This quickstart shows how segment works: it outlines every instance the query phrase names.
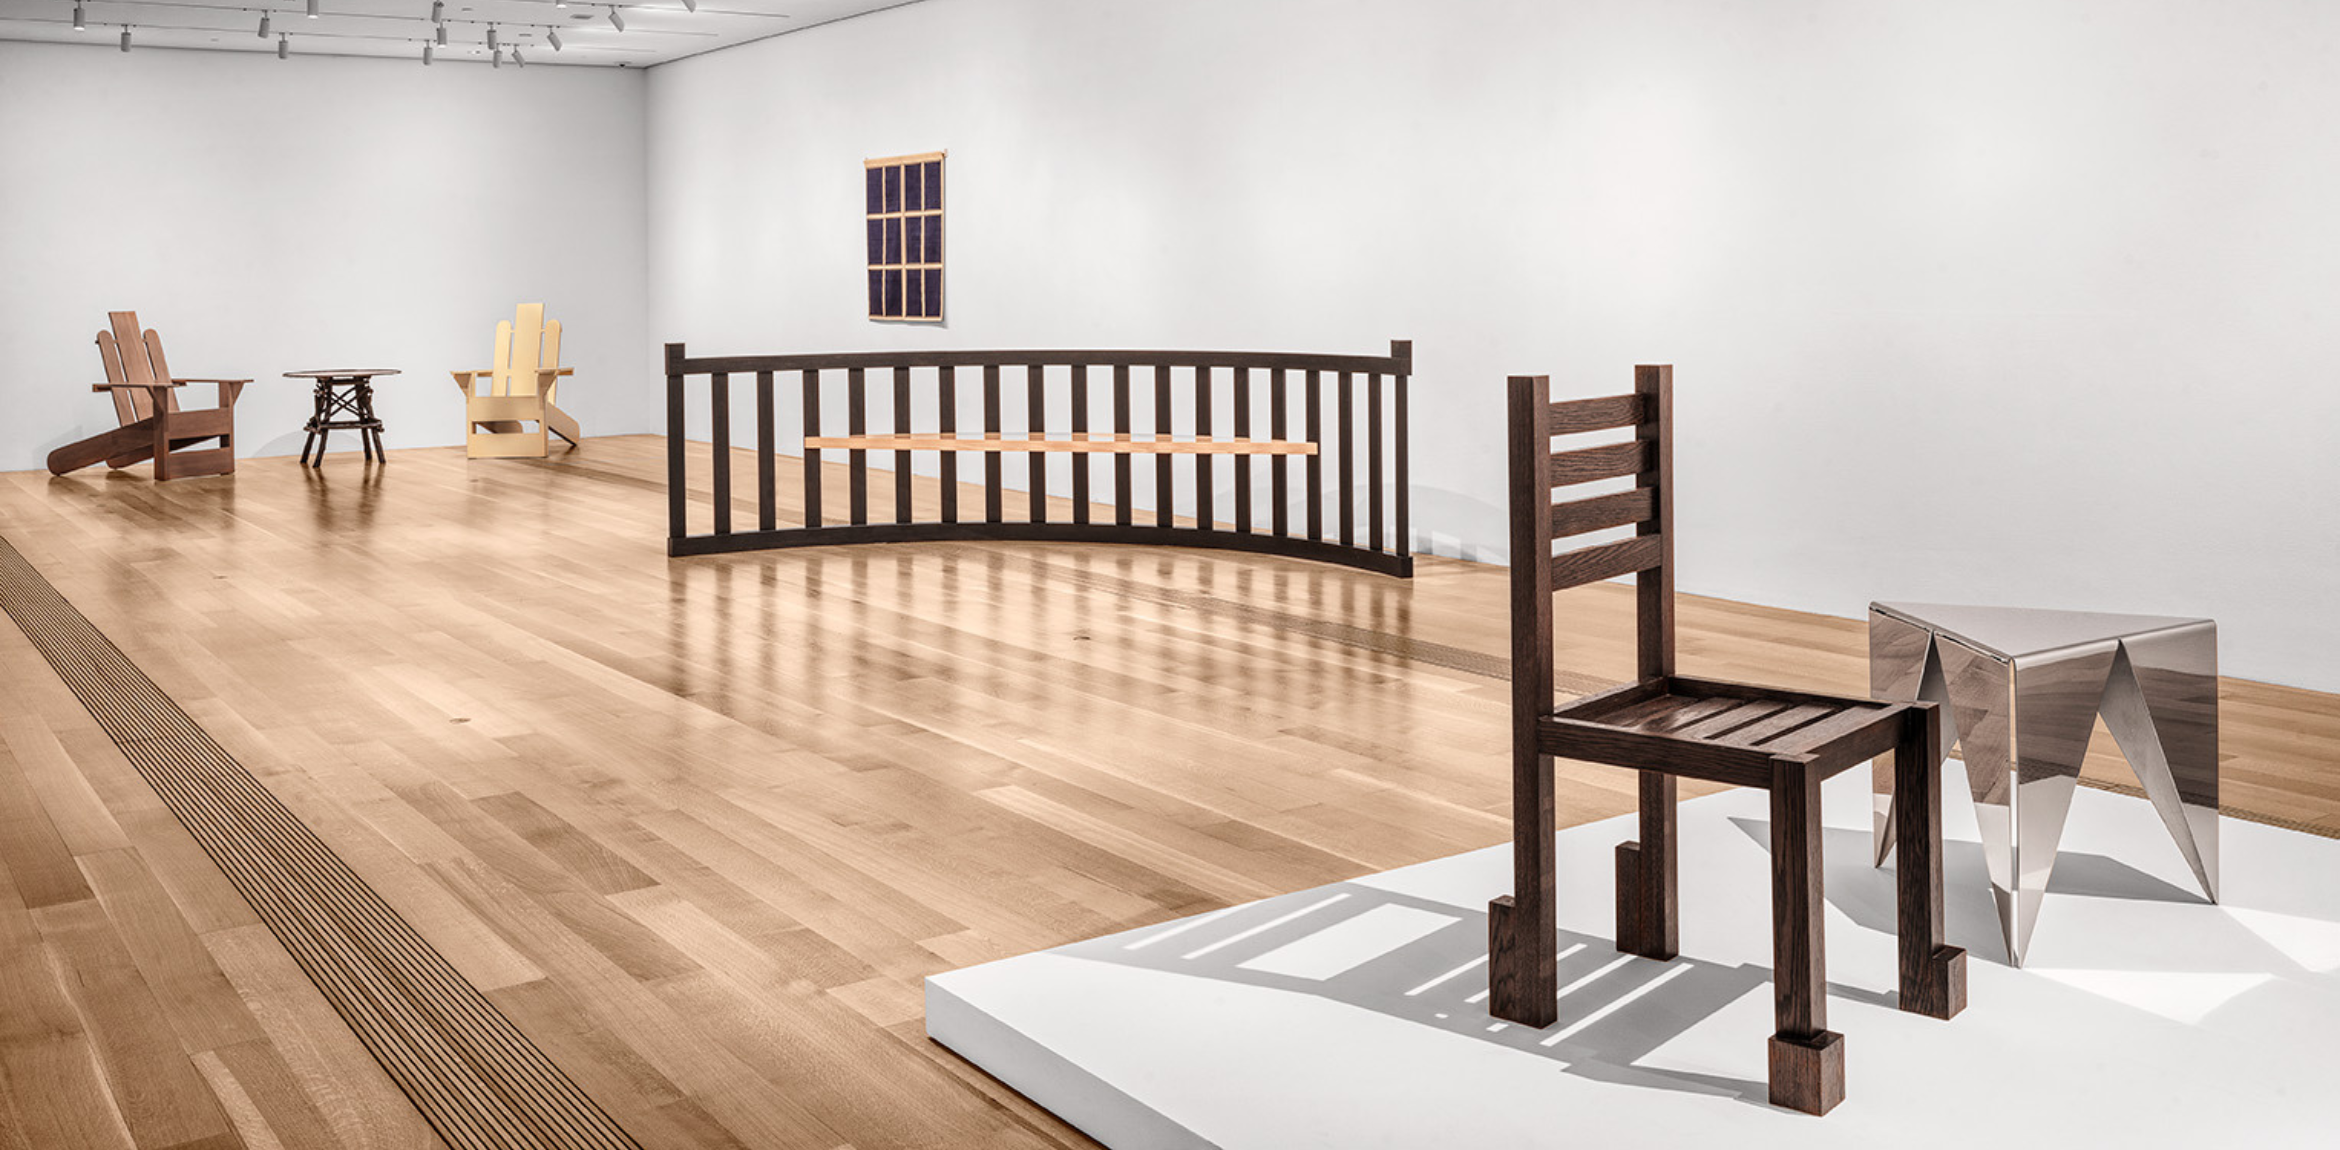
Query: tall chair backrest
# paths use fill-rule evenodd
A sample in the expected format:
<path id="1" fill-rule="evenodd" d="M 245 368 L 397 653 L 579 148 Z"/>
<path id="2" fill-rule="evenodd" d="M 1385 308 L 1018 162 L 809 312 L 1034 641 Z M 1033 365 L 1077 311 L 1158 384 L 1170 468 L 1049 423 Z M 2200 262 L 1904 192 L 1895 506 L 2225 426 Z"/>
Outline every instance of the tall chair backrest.
<path id="1" fill-rule="evenodd" d="M 159 333 L 149 330 L 142 334 L 135 311 L 109 312 L 111 330 L 98 332 L 97 341 L 109 383 L 165 382 L 171 379 L 162 349 Z M 117 388 L 111 393 L 120 424 L 126 425 L 154 414 L 154 394 L 142 388 Z M 163 402 L 165 411 L 179 411 L 176 395 L 166 391 Z"/>
<path id="2" fill-rule="evenodd" d="M 1515 726 L 1553 710 L 1553 594 L 1559 590 L 1634 573 L 1637 584 L 1637 675 L 1645 681 L 1675 674 L 1671 461 L 1672 427 L 1671 366 L 1637 366 L 1633 393 L 1555 403 L 1550 400 L 1548 376 L 1513 376 L 1509 382 L 1509 427 L 1513 693 Z M 1552 553 L 1554 540 L 1627 525 L 1636 529 L 1632 538 Z M 1631 428 L 1631 440 L 1554 452 L 1553 437 Z M 1576 485 L 1631 476 L 1634 486 L 1623 491 L 1553 502 L 1554 492 Z"/>
<path id="3" fill-rule="evenodd" d="M 498 323 L 495 368 L 491 393 L 498 396 L 532 396 L 538 393 L 538 369 L 559 367 L 560 324 L 556 320 L 548 323 L 543 319 L 544 305 L 540 303 L 519 304 L 514 321 Z"/>

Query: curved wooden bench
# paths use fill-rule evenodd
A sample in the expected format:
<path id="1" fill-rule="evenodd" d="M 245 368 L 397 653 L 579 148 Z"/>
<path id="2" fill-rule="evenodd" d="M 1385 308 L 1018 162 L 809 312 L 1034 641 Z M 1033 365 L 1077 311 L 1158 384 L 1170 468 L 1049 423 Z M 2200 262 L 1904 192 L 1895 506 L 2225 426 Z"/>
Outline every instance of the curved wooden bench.
<path id="1" fill-rule="evenodd" d="M 1399 340 L 1386 356 L 1170 351 L 963 351 L 692 358 L 681 344 L 667 344 L 670 556 L 862 542 L 1017 540 L 1170 544 L 1254 551 L 1332 562 L 1402 577 L 1410 576 L 1407 427 L 1410 344 Z M 753 378 L 756 526 L 735 530 L 731 430 L 734 375 Z M 695 521 L 687 490 L 687 426 L 703 409 L 715 460 L 712 514 Z M 783 527 L 779 513 L 779 450 L 788 439 L 799 449 L 801 523 Z M 939 458 L 940 516 L 923 520 L 914 513 L 912 460 L 921 451 Z M 871 452 L 891 452 L 894 498 L 891 518 L 872 521 L 869 497 Z M 824 452 L 844 454 L 848 494 L 843 522 L 831 521 L 823 504 Z M 984 496 L 980 515 L 961 513 L 959 461 L 980 456 Z M 870 428 L 870 374 L 881 373 L 890 389 L 890 431 Z M 1004 511 L 1009 456 L 1023 456 L 1024 514 L 1011 520 Z M 1003 372 L 1020 371 L 1024 398 L 1019 428 L 1003 419 Z M 1071 456 L 1070 486 L 1052 491 L 1049 456 Z M 842 374 L 843 419 L 822 408 Z M 1153 458 L 1151 482 L 1140 489 L 1137 459 Z M 931 429 L 913 429 L 913 411 L 933 413 Z M 1219 519 L 1221 490 L 1231 494 L 1231 518 Z M 1070 512 L 1049 507 L 1051 497 L 1070 498 Z M 783 410 L 795 416 L 794 427 L 780 427 Z"/>

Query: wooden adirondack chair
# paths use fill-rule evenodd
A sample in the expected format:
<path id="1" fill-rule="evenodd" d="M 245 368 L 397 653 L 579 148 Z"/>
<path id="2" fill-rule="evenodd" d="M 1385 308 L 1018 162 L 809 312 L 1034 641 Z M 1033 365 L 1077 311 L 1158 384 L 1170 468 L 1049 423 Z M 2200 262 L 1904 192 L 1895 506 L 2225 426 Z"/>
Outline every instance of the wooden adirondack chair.
<path id="1" fill-rule="evenodd" d="M 572 374 L 572 369 L 557 366 L 562 325 L 557 321 L 545 322 L 542 303 L 519 304 L 514 321 L 498 321 L 495 350 L 496 365 L 490 369 L 451 372 L 466 399 L 467 449 L 469 458 L 545 457 L 549 450 L 549 435 L 557 435 L 575 447 L 580 433 L 576 421 L 554 404 L 558 378 Z M 483 376 L 489 381 L 489 390 L 482 395 L 477 386 Z M 535 424 L 532 431 L 522 425 Z"/>
<path id="2" fill-rule="evenodd" d="M 109 312 L 111 330 L 96 335 L 108 382 L 94 385 L 92 390 L 111 393 L 120 427 L 61 447 L 49 454 L 47 466 L 59 476 L 102 461 L 117 469 L 152 459 L 156 481 L 234 472 L 233 406 L 248 379 L 173 378 L 169 374 L 158 332 L 140 329 L 135 311 Z M 182 411 L 175 390 L 183 384 L 209 382 L 218 386 L 217 408 Z M 216 438 L 217 446 L 199 448 L 194 446 Z"/>

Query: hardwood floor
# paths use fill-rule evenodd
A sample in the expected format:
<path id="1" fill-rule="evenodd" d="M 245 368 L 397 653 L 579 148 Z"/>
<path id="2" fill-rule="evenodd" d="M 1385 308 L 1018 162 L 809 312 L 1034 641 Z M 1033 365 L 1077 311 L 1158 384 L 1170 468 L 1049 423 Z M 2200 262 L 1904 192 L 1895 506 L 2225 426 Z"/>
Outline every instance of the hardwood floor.
<path id="1" fill-rule="evenodd" d="M 344 452 L 313 473 L 281 458 L 243 461 L 234 477 L 154 484 L 141 475 L 0 475 L 0 532 L 645 1147 L 1081 1146 L 1085 1139 L 924 1039 L 919 984 L 926 974 L 1505 841 L 1509 830 L 1502 570 L 1425 558 L 1412 582 L 1275 558 L 1145 548 L 1020 544 L 925 544 L 669 560 L 663 555 L 662 440 L 615 436 L 546 462 L 464 461 L 461 448 L 401 450 L 372 470 Z M 14 626 L 0 626 L 0 1149 L 94 1146 L 410 1147 L 442 1144 L 166 807 Z M 2229 805 L 2340 834 L 2340 781 L 2328 769 L 2340 698 L 2228 680 L 2222 687 Z M 1862 623 L 1683 596 L 1679 650 L 1685 672 L 1859 693 L 1867 687 Z M 1602 584 L 1563 593 L 1556 653 L 1564 689 L 1585 691 L 1632 675 L 1632 592 Z M 1558 804 L 1563 825 L 1632 810 L 1631 774 L 1563 764 Z M 2129 780 L 2109 737 L 2098 739 L 2088 777 Z"/>

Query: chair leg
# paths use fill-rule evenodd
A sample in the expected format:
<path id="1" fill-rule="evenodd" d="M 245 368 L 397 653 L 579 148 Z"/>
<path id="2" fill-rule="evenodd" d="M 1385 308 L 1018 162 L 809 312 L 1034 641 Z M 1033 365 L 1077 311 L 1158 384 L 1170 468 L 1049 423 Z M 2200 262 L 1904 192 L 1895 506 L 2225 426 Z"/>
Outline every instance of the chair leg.
<path id="1" fill-rule="evenodd" d="M 158 482 L 173 478 L 175 473 L 172 464 L 172 444 L 170 434 L 171 416 L 166 412 L 158 412 L 154 425 L 155 431 L 152 448 L 153 454 L 153 479 Z"/>
<path id="2" fill-rule="evenodd" d="M 1946 945 L 1942 888 L 1939 731 L 1941 719 L 1939 704 L 1919 703 L 1907 710 L 1894 754 L 1895 836 L 1900 846 L 1896 873 L 1897 889 L 1900 1009 L 1941 1019 L 1955 1017 L 1965 1006 L 1965 950 Z"/>
<path id="3" fill-rule="evenodd" d="M 1769 1093 L 1772 1104 L 1814 1115 L 1827 1113 L 1845 1097 L 1843 1037 L 1826 1029 L 1820 774 L 1805 758 L 1774 758 L 1770 791 L 1772 827 L 1775 999 L 1776 1032 L 1769 1044 Z"/>
<path id="4" fill-rule="evenodd" d="M 1663 961 L 1678 956 L 1678 906 L 1677 783 L 1675 777 L 1659 771 L 1639 771 L 1639 839 L 1616 847 L 1617 946 L 1620 951 Z"/>
<path id="5" fill-rule="evenodd" d="M 1490 1012 L 1497 1017 L 1540 1029 L 1557 1021 L 1557 924 L 1554 864 L 1554 777 L 1551 757 L 1514 747 L 1514 894 L 1494 899 L 1489 906 L 1490 980 Z"/>

